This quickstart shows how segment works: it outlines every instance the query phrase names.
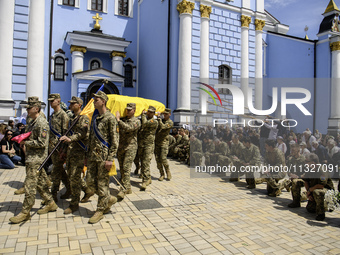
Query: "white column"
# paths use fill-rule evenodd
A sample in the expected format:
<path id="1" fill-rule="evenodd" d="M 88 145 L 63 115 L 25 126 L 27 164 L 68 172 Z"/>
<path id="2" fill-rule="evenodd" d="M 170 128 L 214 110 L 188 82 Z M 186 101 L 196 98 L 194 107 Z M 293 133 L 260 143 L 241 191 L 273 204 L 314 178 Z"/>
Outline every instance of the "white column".
<path id="1" fill-rule="evenodd" d="M 33 96 L 38 96 L 41 101 L 43 98 L 43 82 L 44 66 L 44 62 L 45 22 L 45 0 L 30 0 L 29 11 L 28 35 L 27 58 L 27 70 L 26 93 L 26 98 Z"/>
<path id="2" fill-rule="evenodd" d="M 200 43 L 200 82 L 207 83 L 209 84 L 209 20 L 211 11 L 211 7 L 210 6 L 202 5 L 201 3 L 200 7 L 201 15 L 201 20 Z M 200 98 L 201 115 L 206 115 L 207 111 L 207 93 L 206 93 L 201 90 L 199 92 Z"/>
<path id="3" fill-rule="evenodd" d="M 112 72 L 119 73 L 117 74 L 124 75 L 123 58 L 127 57 L 125 56 L 127 55 L 123 52 L 121 52 L 113 51 L 112 53 L 111 51 L 112 63 Z"/>
<path id="4" fill-rule="evenodd" d="M 177 9 L 180 13 L 179 17 L 180 17 L 179 43 L 178 56 L 178 83 L 177 106 L 177 110 L 190 110 L 191 106 L 191 69 L 191 60 L 192 26 L 192 11 L 194 8 L 194 3 L 184 0 L 177 5 Z"/>
<path id="5" fill-rule="evenodd" d="M 259 110 L 262 110 L 263 86 L 263 57 L 262 36 L 263 32 L 262 30 L 265 24 L 265 21 L 256 19 L 255 22 L 256 29 L 255 40 L 255 108 Z"/>
<path id="6" fill-rule="evenodd" d="M 12 80 L 13 46 L 13 40 L 14 18 L 15 0 L 2 0 L 0 3 L 0 29 L 1 33 L 0 40 L 0 75 L 1 79 L 0 86 L 0 100 L 12 100 L 11 96 L 12 90 Z"/>
<path id="7" fill-rule="evenodd" d="M 84 54 L 86 53 L 86 49 L 87 48 L 73 45 L 71 46 L 72 60 L 72 74 L 74 73 L 83 71 L 84 63 Z M 78 96 L 78 89 L 77 82 L 76 78 L 72 75 L 72 81 L 71 92 L 71 96 Z"/>
<path id="8" fill-rule="evenodd" d="M 249 74 L 249 25 L 252 19 L 248 16 L 242 15 L 241 18 L 241 89 L 243 92 L 245 100 L 245 104 L 247 104 L 248 100 L 248 94 Z"/>
<path id="9" fill-rule="evenodd" d="M 332 68 L 331 73 L 332 71 L 331 86 L 331 114 L 330 118 L 340 118 L 340 99 L 339 101 L 340 95 L 340 38 L 338 36 L 337 40 L 339 40 L 331 43 L 332 55 Z"/>

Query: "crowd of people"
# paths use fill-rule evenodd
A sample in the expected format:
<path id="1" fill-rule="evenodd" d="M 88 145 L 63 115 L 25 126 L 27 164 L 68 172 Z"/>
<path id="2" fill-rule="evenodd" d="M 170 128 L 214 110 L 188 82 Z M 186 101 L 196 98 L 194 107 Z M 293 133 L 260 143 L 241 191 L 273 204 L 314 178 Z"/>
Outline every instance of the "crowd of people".
<path id="1" fill-rule="evenodd" d="M 316 213 L 316 220 L 324 220 L 327 207 L 324 203 L 325 192 L 334 189 L 332 178 L 337 179 L 339 175 L 337 168 L 340 162 L 340 150 L 339 146 L 340 136 L 334 137 L 330 135 L 323 136 L 316 130 L 313 135 L 308 128 L 301 134 L 296 134 L 292 131 L 277 124 L 269 125 L 270 120 L 265 120 L 265 124 L 258 128 L 244 127 L 231 128 L 224 125 L 220 125 L 214 128 L 210 126 L 201 127 L 195 126 L 188 136 L 182 128 L 172 131 L 173 142 L 170 146 L 169 155 L 175 159 L 186 161 L 192 167 L 204 165 L 209 168 L 217 166 L 227 166 L 234 171 L 227 171 L 226 175 L 231 183 L 239 180 L 240 176 L 245 175 L 248 189 L 255 189 L 257 184 L 266 182 L 268 196 L 275 197 L 280 195 L 283 189 L 291 190 L 293 201 L 287 206 L 294 208 L 301 206 L 301 200 L 308 200 L 307 211 Z M 306 191 L 302 191 L 301 187 L 305 187 Z"/>
<path id="2" fill-rule="evenodd" d="M 98 223 L 110 210 L 111 206 L 131 193 L 130 175 L 133 162 L 136 167 L 134 174 L 139 175 L 142 180 L 140 190 L 145 191 L 151 183 L 150 163 L 154 154 L 160 175 L 158 181 L 172 179 L 167 157 L 184 162 L 191 166 L 233 166 L 233 170 L 226 175 L 231 182 L 236 182 L 245 174 L 248 189 L 255 189 L 257 184 L 266 182 L 268 195 L 274 197 L 279 196 L 283 188 L 292 192 L 293 201 L 288 206 L 292 208 L 300 207 L 303 199 L 302 187 L 306 188 L 305 195 L 308 199 L 307 210 L 316 213 L 316 220 L 324 220 L 327 206 L 323 203 L 326 190 L 334 189 L 331 177 L 327 171 L 312 176 L 306 169 L 320 163 L 329 166 L 337 166 L 340 161 L 339 136 L 323 136 L 316 130 L 313 135 L 309 128 L 299 135 L 277 123 L 268 120 L 257 128 L 249 127 L 229 127 L 225 125 L 211 126 L 192 126 L 190 131 L 184 128 L 174 128 L 170 118 L 171 110 L 167 108 L 161 113 L 157 113 L 155 107 L 151 106 L 142 112 L 140 118 L 135 117 L 136 104 L 132 102 L 127 104 L 123 117 L 118 111 L 114 115 L 106 106 L 109 97 L 100 90 L 94 97 L 94 113 L 91 120 L 85 115 L 81 115 L 83 101 L 78 97 L 71 97 L 69 110 L 64 107 L 59 94 L 50 94 L 48 100 L 53 111 L 48 122 L 41 109 L 41 103 L 37 97 L 28 97 L 26 127 L 20 123 L 16 127 L 9 125 L 7 129 L 0 125 L 0 133 L 4 135 L 1 141 L 0 167 L 11 168 L 20 161 L 26 165 L 26 177 L 23 188 L 15 190 L 15 194 L 25 194 L 22 212 L 9 219 L 14 224 L 30 219 L 30 211 L 34 203 L 37 189 L 43 199 L 44 208 L 38 210 L 38 215 L 57 210 L 58 194 L 62 181 L 67 191 L 58 197 L 62 199 L 72 198 L 64 214 L 70 214 L 79 210 L 79 203 L 86 203 L 94 194 L 98 195 L 97 209 L 88 223 Z M 119 160 L 120 180 L 116 182 L 120 187 L 117 197 L 110 195 L 109 186 L 110 178 L 109 174 L 114 167 L 114 157 Z M 49 153 L 51 154 L 52 171 L 49 178 L 45 170 L 40 170 Z M 30 136 L 16 145 L 11 140 L 14 134 L 19 134 L 25 132 L 31 132 Z M 282 171 L 283 165 L 296 171 Z M 261 175 L 257 176 L 254 166 L 261 170 Z M 86 194 L 80 199 L 81 190 Z M 271 171 L 277 166 L 280 171 Z M 84 166 L 88 169 L 85 175 Z M 251 171 L 241 171 L 247 169 Z"/>

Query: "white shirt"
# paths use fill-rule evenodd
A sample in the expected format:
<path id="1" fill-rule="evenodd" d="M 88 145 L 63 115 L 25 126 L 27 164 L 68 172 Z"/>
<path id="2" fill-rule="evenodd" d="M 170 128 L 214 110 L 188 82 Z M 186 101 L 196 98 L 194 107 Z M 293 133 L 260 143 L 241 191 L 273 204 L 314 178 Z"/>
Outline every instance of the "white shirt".
<path id="1" fill-rule="evenodd" d="M 285 143 L 279 144 L 278 142 L 276 146 L 279 150 L 280 150 L 285 154 L 287 151 L 287 147 Z"/>

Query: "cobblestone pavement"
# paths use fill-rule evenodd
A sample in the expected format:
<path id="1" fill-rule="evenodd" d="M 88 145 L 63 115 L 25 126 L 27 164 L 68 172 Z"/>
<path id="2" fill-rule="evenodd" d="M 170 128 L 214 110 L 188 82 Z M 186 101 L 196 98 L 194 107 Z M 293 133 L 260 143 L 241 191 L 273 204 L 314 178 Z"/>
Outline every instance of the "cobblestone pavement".
<path id="1" fill-rule="evenodd" d="M 321 222 L 315 221 L 315 215 L 307 213 L 304 202 L 301 208 L 291 209 L 286 206 L 291 202 L 291 195 L 285 191 L 277 199 L 266 196 L 265 184 L 258 185 L 256 190 L 247 190 L 245 181 L 230 183 L 220 178 L 190 178 L 190 171 L 187 166 L 175 161 L 170 161 L 173 177 L 171 181 L 158 182 L 159 175 L 153 159 L 151 166 L 153 181 L 145 192 L 139 190 L 140 178 L 132 177 L 133 193 L 112 207 L 111 213 L 98 223 L 93 225 L 87 223 L 96 208 L 97 200 L 96 196 L 89 202 L 81 205 L 80 211 L 72 215 L 64 216 L 63 211 L 68 205 L 68 201 L 59 199 L 57 211 L 40 216 L 35 212 L 40 208 L 41 199 L 38 195 L 32 211 L 32 218 L 25 223 L 16 225 L 9 224 L 9 218 L 21 210 L 24 195 L 17 196 L 13 194 L 14 190 L 22 186 L 25 176 L 25 169 L 21 166 L 12 170 L 0 170 L 0 254 L 92 254 L 246 254 L 340 254 L 340 212 L 326 213 L 326 220 Z M 117 187 L 112 180 L 110 186 L 112 194 L 117 194 Z M 60 193 L 65 192 L 64 187 Z"/>

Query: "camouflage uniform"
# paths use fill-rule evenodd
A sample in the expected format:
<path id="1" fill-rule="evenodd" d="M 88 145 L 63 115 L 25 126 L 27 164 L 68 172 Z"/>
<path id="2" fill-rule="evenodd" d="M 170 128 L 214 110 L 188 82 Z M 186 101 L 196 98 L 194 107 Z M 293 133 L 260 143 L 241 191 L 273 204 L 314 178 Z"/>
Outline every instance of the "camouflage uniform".
<path id="1" fill-rule="evenodd" d="M 231 159 L 233 164 L 236 168 L 236 172 L 232 172 L 230 176 L 230 181 L 239 181 L 239 176 L 243 175 L 240 172 L 241 163 L 240 162 L 240 158 L 242 154 L 242 152 L 244 148 L 243 144 L 239 141 L 237 144 L 233 143 L 231 143 L 231 147 L 230 151 Z M 235 156 L 238 158 L 236 159 L 231 156 Z"/>
<path id="2" fill-rule="evenodd" d="M 30 210 L 35 203 L 36 189 L 39 193 L 46 204 L 52 203 L 53 199 L 51 194 L 46 183 L 47 179 L 46 173 L 43 168 L 38 173 L 37 170 L 43 162 L 46 157 L 48 156 L 48 152 L 49 130 L 48 124 L 46 120 L 43 116 L 39 115 L 36 119 L 31 121 L 27 128 L 27 132 L 32 132 L 28 139 L 25 143 L 26 151 L 26 178 L 24 183 L 25 193 L 25 198 L 23 204 L 22 212 L 29 213 Z"/>
<path id="3" fill-rule="evenodd" d="M 60 181 L 62 181 L 66 187 L 67 191 L 70 191 L 70 186 L 67 174 L 63 166 L 65 160 L 60 159 L 60 154 L 64 151 L 66 152 L 66 145 L 61 145 L 56 152 L 52 154 L 51 159 L 52 159 L 53 167 L 51 177 L 53 184 L 51 190 L 52 194 L 56 199 L 59 189 L 60 185 Z M 60 109 L 59 111 L 52 114 L 50 118 L 50 134 L 49 147 L 49 151 L 52 151 L 58 142 L 60 137 L 65 134 L 68 129 L 69 119 L 68 115 L 66 114 L 64 110 Z M 59 94 L 51 94 L 49 97 L 49 102 L 61 97 L 55 96 Z M 52 129 L 59 134 L 57 135 L 52 132 Z"/>
<path id="4" fill-rule="evenodd" d="M 131 190 L 130 175 L 132 164 L 136 156 L 137 148 L 138 147 L 137 140 L 137 133 L 141 125 L 139 120 L 134 116 L 132 118 L 122 117 L 118 123 L 119 125 L 119 144 L 117 157 L 118 157 L 120 173 L 121 173 L 121 178 L 122 184 L 127 190 Z"/>
<path id="5" fill-rule="evenodd" d="M 220 141 L 215 146 L 215 153 L 211 155 L 211 162 L 209 162 L 213 165 L 217 164 L 221 166 L 228 166 L 231 162 L 230 158 L 227 156 L 230 154 L 230 150 L 228 145 L 226 142 Z"/>
<path id="6" fill-rule="evenodd" d="M 160 175 L 164 177 L 164 168 L 167 173 L 170 173 L 170 170 L 169 165 L 167 160 L 167 156 L 169 148 L 169 143 L 168 138 L 170 130 L 173 128 L 173 121 L 170 119 L 166 120 L 158 118 L 158 127 L 156 132 L 155 143 L 155 156 L 158 170 L 160 171 Z M 168 110 L 171 114 L 171 109 L 165 109 Z M 182 137 L 179 134 L 180 138 Z"/>
<path id="7" fill-rule="evenodd" d="M 143 181 L 145 181 L 151 179 L 150 170 L 150 165 L 154 150 L 155 135 L 158 125 L 158 121 L 152 118 L 151 119 L 147 119 L 146 115 L 142 113 L 141 120 L 141 124 L 140 139 L 138 142 L 138 151 L 139 157 L 141 160 L 141 172 Z"/>
<path id="8" fill-rule="evenodd" d="M 285 177 L 285 172 L 280 171 L 277 173 L 268 173 L 268 176 L 265 178 L 267 183 L 267 189 L 268 195 L 272 196 L 276 196 L 280 194 L 281 193 L 282 185 L 278 182 Z M 285 158 L 283 152 L 277 148 L 274 148 L 272 152 L 266 152 L 265 159 L 265 165 L 276 166 L 285 166 Z"/>
<path id="9" fill-rule="evenodd" d="M 202 142 L 198 139 L 196 137 L 190 140 L 190 165 L 196 167 L 194 166 L 199 166 L 201 165 L 202 155 L 203 157 L 202 148 Z"/>
<path id="10" fill-rule="evenodd" d="M 176 141 L 175 137 L 169 134 L 168 137 L 169 143 L 168 147 L 171 148 L 169 147 L 173 147 L 176 142 Z M 170 150 L 168 153 L 169 158 L 170 157 L 173 155 L 170 154 Z"/>
<path id="11" fill-rule="evenodd" d="M 175 151 L 175 149 L 180 143 L 182 139 L 182 136 L 179 134 L 178 134 L 174 137 L 176 142 L 172 144 L 172 145 L 168 147 L 169 155 L 172 157 L 177 159 L 178 158 L 178 154 L 177 156 L 174 151 Z"/>
<path id="12" fill-rule="evenodd" d="M 97 193 L 98 197 L 97 211 L 103 212 L 107 208 L 110 197 L 109 184 L 109 171 L 105 167 L 106 160 L 114 162 L 114 158 L 117 152 L 119 136 L 118 135 L 118 129 L 116 117 L 108 109 L 101 115 L 97 115 L 97 117 L 93 116 L 90 129 L 89 142 L 89 146 L 87 156 L 87 166 L 88 168 L 86 178 L 86 182 L 89 189 Z M 109 146 L 107 146 L 96 136 L 94 128 L 96 127 L 103 140 L 107 142 Z"/>
<path id="13" fill-rule="evenodd" d="M 301 187 L 304 187 L 304 180 L 301 178 L 291 178 L 290 180 L 285 183 L 286 187 L 291 187 L 291 192 L 293 200 L 293 204 L 295 204 L 299 207 L 300 206 L 301 194 Z M 293 169 L 300 170 L 300 166 L 303 166 L 305 162 L 305 158 L 302 154 L 298 157 L 290 156 L 287 161 L 287 165 L 289 169 Z M 292 172 L 295 174 L 299 176 L 303 173 L 295 172 L 297 173 Z M 296 168 L 292 167 L 296 165 Z"/>
<path id="14" fill-rule="evenodd" d="M 249 163 L 249 166 L 259 166 L 261 163 L 260 155 L 260 151 L 258 147 L 251 143 L 249 148 L 245 147 L 243 149 L 240 158 L 240 162 L 243 163 Z M 248 171 L 250 172 L 246 172 L 246 181 L 249 186 L 248 188 L 255 188 L 256 186 L 255 178 L 254 176 L 254 172 L 252 171 Z"/>
<path id="15" fill-rule="evenodd" d="M 190 143 L 188 135 L 184 135 L 177 146 L 174 149 L 174 153 L 175 157 L 179 158 L 181 160 L 186 160 L 188 157 L 188 152 L 187 154 L 190 144 Z"/>
<path id="16" fill-rule="evenodd" d="M 71 141 L 68 147 L 67 154 L 67 169 L 70 183 L 71 197 L 70 207 L 78 206 L 80 199 L 80 194 L 82 187 L 82 180 L 81 176 L 84 165 L 85 155 L 87 148 L 89 132 L 89 118 L 85 115 L 81 115 L 78 121 L 74 126 L 70 137 Z M 77 116 L 76 116 L 70 121 L 70 125 L 71 124 Z M 86 185 L 84 188 L 86 189 Z"/>
<path id="17" fill-rule="evenodd" d="M 206 166 L 210 166 L 211 164 L 211 154 L 212 156 L 215 152 L 215 145 L 209 138 L 208 141 L 206 144 L 204 155 L 205 160 L 205 164 Z"/>
<path id="18" fill-rule="evenodd" d="M 312 193 L 314 200 L 313 202 L 309 200 L 307 205 L 306 207 L 307 211 L 311 213 L 315 213 L 318 215 L 324 215 L 325 213 L 325 208 L 328 206 L 325 206 L 325 200 L 324 202 L 325 193 L 329 190 L 334 190 L 334 188 L 332 180 L 326 176 L 322 175 L 318 178 L 308 178 L 304 180 L 308 183 L 310 189 L 311 188 L 319 183 L 325 187 L 321 189 L 320 188 L 314 189 Z"/>

